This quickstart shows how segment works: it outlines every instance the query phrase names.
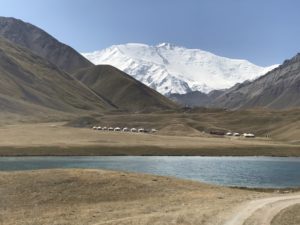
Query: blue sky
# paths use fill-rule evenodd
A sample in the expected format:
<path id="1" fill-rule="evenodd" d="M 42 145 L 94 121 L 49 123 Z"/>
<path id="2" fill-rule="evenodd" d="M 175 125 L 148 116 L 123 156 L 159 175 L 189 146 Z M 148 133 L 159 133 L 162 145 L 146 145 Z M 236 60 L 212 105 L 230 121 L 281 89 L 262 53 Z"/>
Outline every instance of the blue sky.
<path id="1" fill-rule="evenodd" d="M 84 52 L 102 49 L 114 44 L 133 42 L 144 43 L 153 45 L 163 42 L 168 42 L 190 48 L 200 48 L 226 57 L 247 59 L 254 63 L 264 66 L 279 63 L 300 51 L 300 1 L 296 0 L 0 0 L 0 15 L 15 17 L 38 26 L 45 30 L 61 41 L 70 45 L 79 51 Z"/>

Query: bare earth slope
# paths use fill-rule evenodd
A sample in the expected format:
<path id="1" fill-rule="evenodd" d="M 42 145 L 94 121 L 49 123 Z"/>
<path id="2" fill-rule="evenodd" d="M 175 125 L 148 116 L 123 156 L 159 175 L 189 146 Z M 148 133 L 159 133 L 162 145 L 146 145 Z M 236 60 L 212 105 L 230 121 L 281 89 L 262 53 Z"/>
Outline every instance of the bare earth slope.
<path id="1" fill-rule="evenodd" d="M 61 69 L 67 72 L 73 72 L 78 69 L 88 67 L 94 65 L 87 60 L 72 48 L 60 42 L 50 35 L 44 31 L 37 27 L 33 25 L 14 18 L 0 17 L 0 36 L 4 37 L 14 43 L 29 49 L 38 55 L 52 63 L 57 66 Z"/>
<path id="2" fill-rule="evenodd" d="M 46 109 L 72 113 L 88 111 L 103 111 L 115 108 L 96 95 L 90 90 L 75 79 L 66 73 L 61 71 L 57 67 L 26 49 L 18 46 L 0 37 L 0 90 L 1 112 L 9 112 L 23 114 L 28 110 L 32 112 L 35 110 L 29 110 L 33 104 L 35 109 L 39 107 Z"/>
<path id="3" fill-rule="evenodd" d="M 107 65 L 100 65 L 78 71 L 74 76 L 100 96 L 104 96 L 109 102 L 121 109 L 124 109 L 130 111 L 148 111 L 168 109 L 173 109 L 177 107 L 176 104 L 162 95 L 155 91 L 123 72 L 111 66 Z"/>

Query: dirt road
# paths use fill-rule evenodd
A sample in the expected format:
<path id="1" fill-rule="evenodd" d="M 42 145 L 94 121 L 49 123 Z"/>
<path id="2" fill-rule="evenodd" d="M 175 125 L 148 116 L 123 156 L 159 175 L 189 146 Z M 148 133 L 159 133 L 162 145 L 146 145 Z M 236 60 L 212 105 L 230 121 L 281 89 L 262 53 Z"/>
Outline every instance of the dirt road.
<path id="1" fill-rule="evenodd" d="M 296 195 L 289 195 L 274 197 L 260 199 L 251 201 L 245 204 L 237 209 L 237 213 L 223 224 L 226 225 L 270 225 L 273 218 L 282 210 L 286 208 L 295 204 L 300 204 L 300 195 L 298 194 Z"/>

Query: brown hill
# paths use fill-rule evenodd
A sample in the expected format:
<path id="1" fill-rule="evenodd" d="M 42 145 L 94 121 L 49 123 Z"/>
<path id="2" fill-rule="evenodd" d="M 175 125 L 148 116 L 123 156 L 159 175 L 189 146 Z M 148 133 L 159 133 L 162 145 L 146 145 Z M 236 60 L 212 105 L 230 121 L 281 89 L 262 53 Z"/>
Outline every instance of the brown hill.
<path id="1" fill-rule="evenodd" d="M 163 96 L 142 84 L 126 74 L 110 66 L 98 66 L 96 67 L 72 48 L 58 41 L 50 35 L 41 29 L 30 24 L 17 19 L 12 18 L 0 17 L 0 35 L 11 42 L 26 48 L 36 54 L 55 65 L 60 69 L 70 73 L 81 69 L 85 69 L 75 74 L 75 79 L 78 79 L 87 85 L 96 96 L 97 94 L 103 104 L 105 104 L 104 108 L 117 109 L 133 111 L 149 111 L 161 109 L 171 109 L 176 107 L 175 103 L 174 103 Z M 82 93 L 82 92 L 78 90 L 78 95 Z"/>
<path id="2" fill-rule="evenodd" d="M 104 98 L 113 105 L 117 106 L 120 109 L 131 111 L 149 111 L 158 110 L 173 109 L 178 106 L 173 102 L 167 98 L 155 91 L 123 72 L 111 66 L 107 65 L 100 65 L 84 69 L 83 69 L 74 74 L 74 77 L 79 80 L 94 91 L 95 93 Z"/>
<path id="3" fill-rule="evenodd" d="M 115 108 L 98 96 L 78 81 L 66 73 L 61 71 L 57 67 L 29 51 L 28 49 L 20 47 L 0 37 L 0 105 L 1 113 L 8 112 L 19 114 L 27 113 L 31 113 L 43 108 L 44 111 L 50 110 L 72 113 L 95 111 L 100 112 Z"/>
<path id="4" fill-rule="evenodd" d="M 78 69 L 88 67 L 94 65 L 86 59 L 77 52 L 71 47 L 60 42 L 50 35 L 41 29 L 33 25 L 14 18 L 0 17 L 0 36 L 4 37 L 12 42 L 21 46 L 29 49 L 36 54 L 46 59 L 63 70 L 67 72 L 73 72 Z"/>

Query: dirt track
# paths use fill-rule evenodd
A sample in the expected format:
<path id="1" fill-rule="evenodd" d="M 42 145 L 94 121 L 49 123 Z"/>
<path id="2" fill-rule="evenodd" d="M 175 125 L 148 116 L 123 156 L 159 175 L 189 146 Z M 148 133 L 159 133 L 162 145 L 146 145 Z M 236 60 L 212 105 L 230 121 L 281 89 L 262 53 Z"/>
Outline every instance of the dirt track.
<path id="1" fill-rule="evenodd" d="M 270 225 L 274 217 L 282 210 L 292 205 L 299 204 L 300 202 L 300 195 L 298 194 L 296 195 L 291 195 L 275 197 L 265 198 L 251 201 L 245 204 L 244 206 L 240 207 L 235 211 L 239 212 L 236 214 L 226 222 L 225 221 L 224 225 Z"/>

